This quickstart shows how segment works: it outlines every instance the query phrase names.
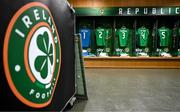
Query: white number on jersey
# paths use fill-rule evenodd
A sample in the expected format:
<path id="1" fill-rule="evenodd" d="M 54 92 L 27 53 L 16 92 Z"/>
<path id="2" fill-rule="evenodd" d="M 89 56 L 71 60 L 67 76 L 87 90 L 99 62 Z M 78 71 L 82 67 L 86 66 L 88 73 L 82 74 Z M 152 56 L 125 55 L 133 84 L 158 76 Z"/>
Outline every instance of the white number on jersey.
<path id="1" fill-rule="evenodd" d="M 141 35 L 144 40 L 145 38 L 145 32 L 143 31 L 141 31 Z"/>
<path id="2" fill-rule="evenodd" d="M 83 39 L 87 38 L 86 37 L 86 32 L 83 32 Z"/>
<path id="3" fill-rule="evenodd" d="M 122 38 L 125 39 L 125 31 L 122 31 Z"/>
<path id="4" fill-rule="evenodd" d="M 103 38 L 102 37 L 103 32 L 99 32 L 99 38 Z"/>
<path id="5" fill-rule="evenodd" d="M 166 37 L 165 32 L 160 33 L 162 34 L 162 39 L 165 39 Z"/>

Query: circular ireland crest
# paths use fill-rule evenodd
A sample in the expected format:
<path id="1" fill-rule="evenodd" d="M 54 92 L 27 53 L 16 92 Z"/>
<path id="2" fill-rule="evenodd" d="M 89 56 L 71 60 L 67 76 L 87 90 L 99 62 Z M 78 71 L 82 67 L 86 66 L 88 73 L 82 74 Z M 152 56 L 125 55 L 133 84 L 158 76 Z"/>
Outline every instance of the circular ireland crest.
<path id="1" fill-rule="evenodd" d="M 149 52 L 149 48 L 145 48 L 144 50 L 147 54 Z"/>
<path id="2" fill-rule="evenodd" d="M 169 49 L 168 48 L 164 48 L 165 53 L 166 52 L 169 52 Z"/>
<path id="3" fill-rule="evenodd" d="M 4 68 L 6 77 L 9 85 L 12 91 L 17 98 L 22 102 L 27 105 L 31 107 L 37 108 L 41 108 L 46 106 L 50 104 L 53 97 L 60 70 L 61 60 L 61 51 L 60 42 L 57 30 L 52 16 L 48 7 L 38 2 L 31 2 L 18 10 L 11 20 L 7 29 L 4 42 L 3 54 Z"/>
<path id="4" fill-rule="evenodd" d="M 101 15 L 104 15 L 104 9 L 102 7 L 99 11 L 100 16 Z"/>
<path id="5" fill-rule="evenodd" d="M 129 48 L 125 48 L 125 52 L 127 52 L 127 53 L 131 50 Z"/>

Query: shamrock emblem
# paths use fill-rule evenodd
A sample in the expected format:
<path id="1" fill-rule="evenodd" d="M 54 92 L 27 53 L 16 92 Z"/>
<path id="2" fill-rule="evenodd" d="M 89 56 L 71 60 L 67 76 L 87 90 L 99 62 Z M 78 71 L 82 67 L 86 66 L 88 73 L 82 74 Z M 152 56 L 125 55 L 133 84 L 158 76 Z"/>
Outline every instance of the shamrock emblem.
<path id="1" fill-rule="evenodd" d="M 45 79 L 46 78 L 48 74 L 48 70 L 51 70 L 51 67 L 49 66 L 53 65 L 53 47 L 52 43 L 49 43 L 49 37 L 47 32 L 43 32 L 45 33 L 42 35 L 38 35 L 37 39 L 36 43 L 37 41 L 37 45 L 39 49 L 40 50 L 45 54 L 42 54 L 36 57 L 35 62 L 35 68 L 40 74 L 43 79 Z"/>

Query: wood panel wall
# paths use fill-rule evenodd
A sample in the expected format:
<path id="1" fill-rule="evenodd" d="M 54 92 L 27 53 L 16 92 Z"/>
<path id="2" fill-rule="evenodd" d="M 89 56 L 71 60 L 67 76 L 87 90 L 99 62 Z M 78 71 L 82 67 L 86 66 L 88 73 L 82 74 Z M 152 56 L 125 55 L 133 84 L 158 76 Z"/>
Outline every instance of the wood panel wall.
<path id="1" fill-rule="evenodd" d="M 123 6 L 125 7 L 128 6 L 126 7 L 130 6 L 128 7 L 143 6 L 180 6 L 180 0 L 68 0 L 70 3 L 71 5 L 72 3 L 73 7 L 123 7 Z"/>

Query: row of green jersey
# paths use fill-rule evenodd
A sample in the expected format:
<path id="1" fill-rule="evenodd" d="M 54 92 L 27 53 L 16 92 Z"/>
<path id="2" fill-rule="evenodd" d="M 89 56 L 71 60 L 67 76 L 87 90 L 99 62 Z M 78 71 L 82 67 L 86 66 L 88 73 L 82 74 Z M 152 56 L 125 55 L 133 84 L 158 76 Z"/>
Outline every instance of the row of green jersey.
<path id="1" fill-rule="evenodd" d="M 96 29 L 96 34 L 95 32 L 96 36 L 96 42 L 97 46 L 106 46 L 106 41 L 105 40 L 111 37 L 112 33 L 112 30 L 110 29 L 106 29 L 99 27 Z M 118 33 L 120 46 L 123 47 L 127 46 L 127 44 L 129 33 L 129 29 L 127 29 L 124 25 L 122 28 L 117 30 Z"/>
<path id="2" fill-rule="evenodd" d="M 112 31 L 111 29 L 107 29 L 100 27 L 99 26 L 96 30 L 96 42 L 97 46 L 106 46 L 106 39 L 110 37 L 112 35 Z M 141 47 L 146 47 L 148 44 L 149 33 L 149 29 L 148 29 L 144 26 L 143 26 L 139 28 L 138 29 L 136 33 L 136 34 L 138 38 L 138 45 Z M 160 38 L 160 46 L 163 47 L 168 46 L 170 37 L 171 31 L 170 29 L 164 26 L 158 29 L 158 34 Z M 118 35 L 119 39 L 118 39 L 120 47 L 126 47 L 128 43 L 128 39 L 130 30 L 124 26 L 119 29 L 117 29 L 117 33 L 116 34 Z M 179 36 L 180 34 L 180 28 L 179 30 Z"/>
<path id="3" fill-rule="evenodd" d="M 121 28 L 117 30 L 117 35 L 118 33 L 120 47 L 126 47 L 128 43 L 128 39 L 130 30 L 124 26 L 122 27 Z M 137 33 L 139 40 L 138 38 L 139 41 L 138 42 L 141 47 L 143 47 L 147 46 L 149 33 L 149 30 L 143 26 L 142 27 L 138 29 L 136 35 Z"/>

